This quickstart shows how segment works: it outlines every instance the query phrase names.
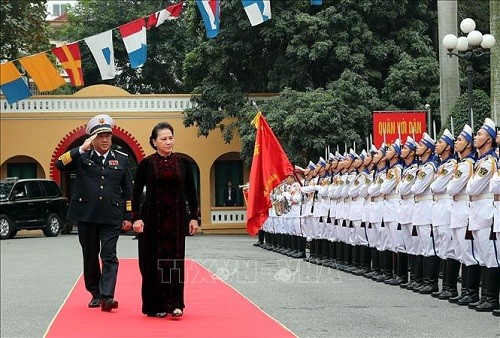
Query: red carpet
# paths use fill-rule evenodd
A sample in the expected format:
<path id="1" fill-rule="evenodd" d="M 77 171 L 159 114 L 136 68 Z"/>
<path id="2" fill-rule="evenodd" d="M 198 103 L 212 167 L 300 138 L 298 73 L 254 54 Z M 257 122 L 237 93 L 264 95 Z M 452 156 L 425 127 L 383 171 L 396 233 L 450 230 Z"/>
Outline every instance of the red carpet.
<path id="1" fill-rule="evenodd" d="M 47 330 L 46 337 L 295 337 L 295 335 L 261 310 L 237 291 L 195 261 L 186 261 L 186 277 L 185 296 L 186 308 L 182 318 L 174 319 L 169 316 L 165 318 L 149 318 L 141 313 L 140 283 L 141 279 L 136 259 L 121 259 L 120 264 L 116 297 L 119 302 L 119 308 L 110 313 L 103 312 L 98 308 L 88 308 L 87 304 L 91 297 L 84 287 L 83 276 L 80 277 L 69 296 Z"/>

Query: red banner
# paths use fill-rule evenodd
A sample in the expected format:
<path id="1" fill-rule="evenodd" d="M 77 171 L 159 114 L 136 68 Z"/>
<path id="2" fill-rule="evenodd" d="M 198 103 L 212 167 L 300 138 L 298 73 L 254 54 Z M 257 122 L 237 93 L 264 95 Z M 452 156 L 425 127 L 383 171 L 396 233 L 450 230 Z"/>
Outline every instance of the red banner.
<path id="1" fill-rule="evenodd" d="M 411 136 L 418 143 L 421 139 L 422 135 L 427 129 L 427 111 L 375 111 L 373 114 L 373 143 L 378 149 L 384 141 L 388 145 L 392 144 L 397 138 L 400 138 L 403 144 L 406 140 L 407 136 Z"/>

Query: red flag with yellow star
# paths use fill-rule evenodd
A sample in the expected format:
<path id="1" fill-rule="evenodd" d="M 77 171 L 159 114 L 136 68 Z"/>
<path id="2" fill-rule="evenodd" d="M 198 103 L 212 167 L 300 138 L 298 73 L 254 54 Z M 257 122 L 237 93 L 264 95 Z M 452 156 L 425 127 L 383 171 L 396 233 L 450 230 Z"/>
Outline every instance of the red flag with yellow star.
<path id="1" fill-rule="evenodd" d="M 69 77 L 73 86 L 79 87 L 84 85 L 83 74 L 81 64 L 81 58 L 80 53 L 79 46 L 77 42 L 65 45 L 52 49 L 53 54 L 58 58 Z"/>
<path id="2" fill-rule="evenodd" d="M 247 205 L 247 232 L 254 236 L 268 217 L 268 211 L 271 206 L 270 196 L 269 195 L 272 190 L 285 179 L 287 175 L 293 173 L 294 169 L 282 147 L 263 115 L 260 111 L 252 122 L 256 127 L 257 131 L 250 174 Z"/>

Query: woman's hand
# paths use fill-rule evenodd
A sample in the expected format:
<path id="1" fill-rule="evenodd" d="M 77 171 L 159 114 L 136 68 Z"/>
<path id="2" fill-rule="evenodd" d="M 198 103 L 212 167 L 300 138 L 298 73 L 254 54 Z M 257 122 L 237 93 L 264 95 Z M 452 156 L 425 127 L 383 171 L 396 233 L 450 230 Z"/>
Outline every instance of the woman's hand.
<path id="1" fill-rule="evenodd" d="M 199 226 L 198 224 L 198 220 L 191 219 L 189 223 L 189 234 L 191 235 L 195 235 Z"/>
<path id="2" fill-rule="evenodd" d="M 142 233 L 144 230 L 144 224 L 142 220 L 140 219 L 134 222 L 132 227 L 134 231 L 138 233 Z"/>

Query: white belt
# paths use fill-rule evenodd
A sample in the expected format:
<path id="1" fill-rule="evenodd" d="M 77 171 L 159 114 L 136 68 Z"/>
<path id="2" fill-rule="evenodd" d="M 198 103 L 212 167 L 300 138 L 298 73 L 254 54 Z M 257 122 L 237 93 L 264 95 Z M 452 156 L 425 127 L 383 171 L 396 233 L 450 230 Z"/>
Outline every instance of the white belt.
<path id="1" fill-rule="evenodd" d="M 452 198 L 454 202 L 463 201 L 469 201 L 469 196 L 465 194 L 460 194 L 462 195 L 454 195 Z"/>
<path id="2" fill-rule="evenodd" d="M 414 195 L 412 194 L 408 194 L 410 195 L 405 195 L 401 196 L 401 199 L 404 200 L 414 200 Z"/>
<path id="3" fill-rule="evenodd" d="M 433 198 L 431 194 L 427 194 L 429 195 L 424 195 L 414 196 L 414 200 L 415 202 L 419 202 L 423 201 L 432 200 Z"/>
<path id="4" fill-rule="evenodd" d="M 445 200 L 451 199 L 451 196 L 449 194 L 445 193 L 441 194 L 435 194 L 433 195 L 433 199 L 434 201 Z"/>
<path id="5" fill-rule="evenodd" d="M 473 196 L 469 196 L 469 200 L 472 202 L 473 201 L 477 201 L 487 199 L 494 199 L 494 195 L 489 193 L 483 193 L 485 194 L 481 194 Z"/>

